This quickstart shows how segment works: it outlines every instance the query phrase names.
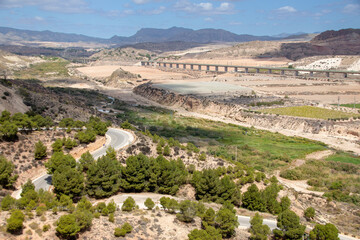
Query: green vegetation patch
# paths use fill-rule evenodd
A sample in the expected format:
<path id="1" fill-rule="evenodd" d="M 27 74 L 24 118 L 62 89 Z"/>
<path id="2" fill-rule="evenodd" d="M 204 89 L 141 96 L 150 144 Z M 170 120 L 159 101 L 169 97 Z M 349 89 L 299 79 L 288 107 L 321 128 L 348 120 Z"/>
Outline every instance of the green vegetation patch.
<path id="1" fill-rule="evenodd" d="M 342 106 L 352 108 L 359 108 L 360 110 L 360 104 L 355 104 L 351 103 L 353 104 L 343 104 L 339 105 Z"/>
<path id="2" fill-rule="evenodd" d="M 283 115 L 301 117 L 313 118 L 320 119 L 337 119 L 355 117 L 360 117 L 360 115 L 359 114 L 347 113 L 335 110 L 326 109 L 317 107 L 309 106 L 297 106 L 293 107 L 285 107 L 277 108 L 265 109 L 257 110 L 264 113 L 267 113 Z"/>
<path id="3" fill-rule="evenodd" d="M 15 71 L 15 76 L 19 78 L 37 78 L 50 77 L 69 76 L 68 71 L 69 70 L 65 67 L 70 63 L 67 61 L 62 59 L 57 58 L 53 58 L 49 59 L 46 59 L 49 61 L 35 64 L 31 64 L 29 68 L 23 69 L 16 72 Z"/>
<path id="4" fill-rule="evenodd" d="M 358 156 L 353 155 L 349 153 L 343 152 L 337 152 L 337 153 L 326 158 L 327 161 L 331 161 L 340 162 L 356 164 L 360 164 L 360 157 Z"/>
<path id="5" fill-rule="evenodd" d="M 254 167 L 259 170 L 273 169 L 285 165 L 293 159 L 302 158 L 313 151 L 325 150 L 325 145 L 319 142 L 314 141 L 298 137 L 289 137 L 276 133 L 219 122 L 212 121 L 203 119 L 199 119 L 174 115 L 171 111 L 159 108 L 139 107 L 131 109 L 126 109 L 122 104 L 115 108 L 126 111 L 116 117 L 126 120 L 144 130 L 147 129 L 153 134 L 168 138 L 174 138 L 182 142 L 191 142 L 209 154 L 231 161 L 236 161 Z"/>

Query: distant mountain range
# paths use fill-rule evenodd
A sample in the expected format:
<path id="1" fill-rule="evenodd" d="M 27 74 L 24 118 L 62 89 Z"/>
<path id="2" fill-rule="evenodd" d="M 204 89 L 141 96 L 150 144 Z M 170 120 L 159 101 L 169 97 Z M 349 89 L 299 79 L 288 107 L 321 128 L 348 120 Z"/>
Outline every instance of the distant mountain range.
<path id="1" fill-rule="evenodd" d="M 49 31 L 38 31 L 24 30 L 5 27 L 0 27 L 0 43 L 7 44 L 15 42 L 31 42 L 36 41 L 59 42 L 86 42 L 101 43 L 121 45 L 150 42 L 156 43 L 167 42 L 176 42 L 174 41 L 183 42 L 202 43 L 225 42 L 245 42 L 258 40 L 263 41 L 280 40 L 288 37 L 292 34 L 282 34 L 282 36 L 256 36 L 244 34 L 237 34 L 220 29 L 206 29 L 194 30 L 186 28 L 174 27 L 167 29 L 146 28 L 140 29 L 137 33 L 130 37 L 118 36 L 114 36 L 109 39 L 91 37 L 79 34 L 75 34 L 61 33 Z"/>

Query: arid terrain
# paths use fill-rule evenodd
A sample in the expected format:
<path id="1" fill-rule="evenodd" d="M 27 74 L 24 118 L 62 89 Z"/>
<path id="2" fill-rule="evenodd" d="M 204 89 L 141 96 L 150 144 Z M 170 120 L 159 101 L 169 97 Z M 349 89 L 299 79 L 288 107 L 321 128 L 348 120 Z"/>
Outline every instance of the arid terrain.
<path id="1" fill-rule="evenodd" d="M 105 158 L 111 159 L 121 174 L 106 184 L 119 187 L 115 192 L 98 195 L 103 189 L 92 191 L 90 178 L 96 163 L 74 163 L 74 172 L 83 180 L 81 194 L 67 201 L 58 188 L 48 196 L 36 195 L 23 197 L 8 208 L 21 209 L 26 214 L 22 232 L 10 233 L 7 226 L 11 212 L 3 203 L 0 218 L 0 239 L 60 239 L 64 237 L 57 229 L 63 216 L 77 214 L 85 208 L 92 222 L 87 228 L 78 229 L 75 235 L 78 239 L 120 239 L 114 236 L 114 229 L 128 222 L 133 228 L 125 239 L 186 239 L 194 229 L 204 229 L 204 216 L 197 212 L 189 222 L 182 221 L 178 214 L 183 211 L 179 206 L 174 210 L 161 204 L 161 197 L 169 197 L 178 201 L 190 200 L 220 212 L 229 200 L 235 205 L 234 216 L 254 217 L 256 211 L 269 221 L 276 220 L 286 196 L 291 202 L 287 208 L 297 214 L 307 233 L 318 224 L 333 223 L 342 235 L 353 236 L 345 239 L 359 239 L 360 233 L 359 185 L 360 163 L 360 78 L 357 73 L 347 78 L 340 76 L 326 77 L 322 74 L 296 76 L 262 73 L 200 71 L 149 66 L 141 66 L 141 61 L 196 63 L 326 70 L 360 71 L 360 57 L 354 35 L 349 39 L 356 54 L 350 53 L 343 36 L 335 36 L 340 42 L 338 47 L 333 40 L 321 34 L 309 41 L 255 41 L 240 43 L 210 43 L 183 50 L 164 51 L 156 50 L 157 45 L 145 44 L 147 50 L 140 49 L 141 45 L 101 49 L 105 44 L 77 44 L 89 48 L 97 47 L 96 53 L 82 61 L 73 61 L 57 56 L 23 56 L 0 51 L 1 88 L 0 111 L 8 110 L 11 114 L 26 113 L 33 117 L 37 114 L 51 118 L 55 125 L 68 118 L 85 122 L 97 117 L 115 128 L 122 127 L 135 138 L 113 156 L 109 152 Z M 34 180 L 50 169 L 44 163 L 51 162 L 52 144 L 58 139 L 69 138 L 81 144 L 70 150 L 63 150 L 77 159 L 85 152 L 102 148 L 110 141 L 109 136 L 98 136 L 89 144 L 81 143 L 78 132 L 92 126 L 85 124 L 79 128 L 71 126 L 39 130 L 22 128 L 10 142 L 4 137 L 0 144 L 1 154 L 14 165 L 14 174 L 20 175 L 11 187 L 4 187 L 0 195 L 3 200 L 8 193 L 15 196 L 28 179 Z M 266 200 L 263 208 L 252 208 L 246 205 L 246 195 L 255 187 L 259 195 Z M 47 156 L 39 161 L 34 158 L 35 143 L 40 139 L 47 148 Z M 229 239 L 250 239 L 249 230 L 240 224 Z M 129 211 L 121 209 L 127 197 L 135 198 L 135 206 Z M 40 42 L 41 47 L 67 47 L 59 42 Z M 99 203 L 111 204 L 114 200 L 117 211 L 107 212 Z M 146 211 L 144 201 L 150 197 L 157 207 Z M 23 123 L 4 114 L 0 119 L 1 125 L 10 120 L 17 124 Z M 201 184 L 212 186 L 202 193 L 197 175 L 205 179 Z M 100 182 L 112 168 L 110 164 L 96 180 Z M 315 215 L 309 219 L 304 214 L 309 207 L 315 209 Z M 216 187 L 221 194 L 210 195 Z M 153 187 L 154 181 L 166 181 Z M 82 202 L 81 197 L 87 198 L 90 204 Z M 322 51 L 314 48 L 321 43 Z M 155 176 L 146 176 L 148 170 Z M 269 204 L 271 196 L 275 205 Z M 59 202 L 50 204 L 52 198 Z M 6 129 L 0 128 L 3 136 Z M 46 211 L 38 213 L 45 206 Z"/>

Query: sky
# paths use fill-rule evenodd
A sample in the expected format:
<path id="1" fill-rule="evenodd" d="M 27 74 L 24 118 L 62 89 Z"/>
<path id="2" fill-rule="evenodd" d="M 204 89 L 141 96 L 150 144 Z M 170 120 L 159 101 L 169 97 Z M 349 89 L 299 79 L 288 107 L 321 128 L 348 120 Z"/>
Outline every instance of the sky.
<path id="1" fill-rule="evenodd" d="M 344 28 L 360 28 L 360 0 L 191 0 L 75 0 L 0 0 L 0 26 L 31 30 L 47 30 L 68 33 L 75 33 L 104 38 L 109 38 L 115 35 L 122 36 L 131 36 L 142 28 L 169 28 L 174 26 L 195 29 L 209 28 L 224 29 L 239 34 L 264 35 L 275 35 L 283 33 L 293 33 L 304 32 L 308 33 L 321 32 L 327 30 L 338 30 Z"/>

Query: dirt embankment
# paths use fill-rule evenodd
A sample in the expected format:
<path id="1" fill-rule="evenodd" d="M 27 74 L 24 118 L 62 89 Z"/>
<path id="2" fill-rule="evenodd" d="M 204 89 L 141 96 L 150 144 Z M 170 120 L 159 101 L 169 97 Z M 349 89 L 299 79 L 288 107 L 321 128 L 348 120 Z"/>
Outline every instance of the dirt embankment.
<path id="1" fill-rule="evenodd" d="M 244 109 L 240 104 L 228 103 L 221 103 L 197 96 L 191 95 L 183 95 L 174 93 L 167 90 L 157 88 L 150 84 L 144 84 L 134 88 L 134 93 L 142 96 L 166 106 L 182 108 L 189 111 L 219 117 L 223 117 L 234 120 L 238 123 L 278 132 L 288 135 L 298 135 L 321 141 L 336 147 L 346 150 L 351 150 L 360 154 L 359 144 L 360 128 L 359 120 L 353 121 L 349 121 L 337 122 L 325 120 L 299 118 L 286 116 L 280 116 L 247 112 Z"/>

